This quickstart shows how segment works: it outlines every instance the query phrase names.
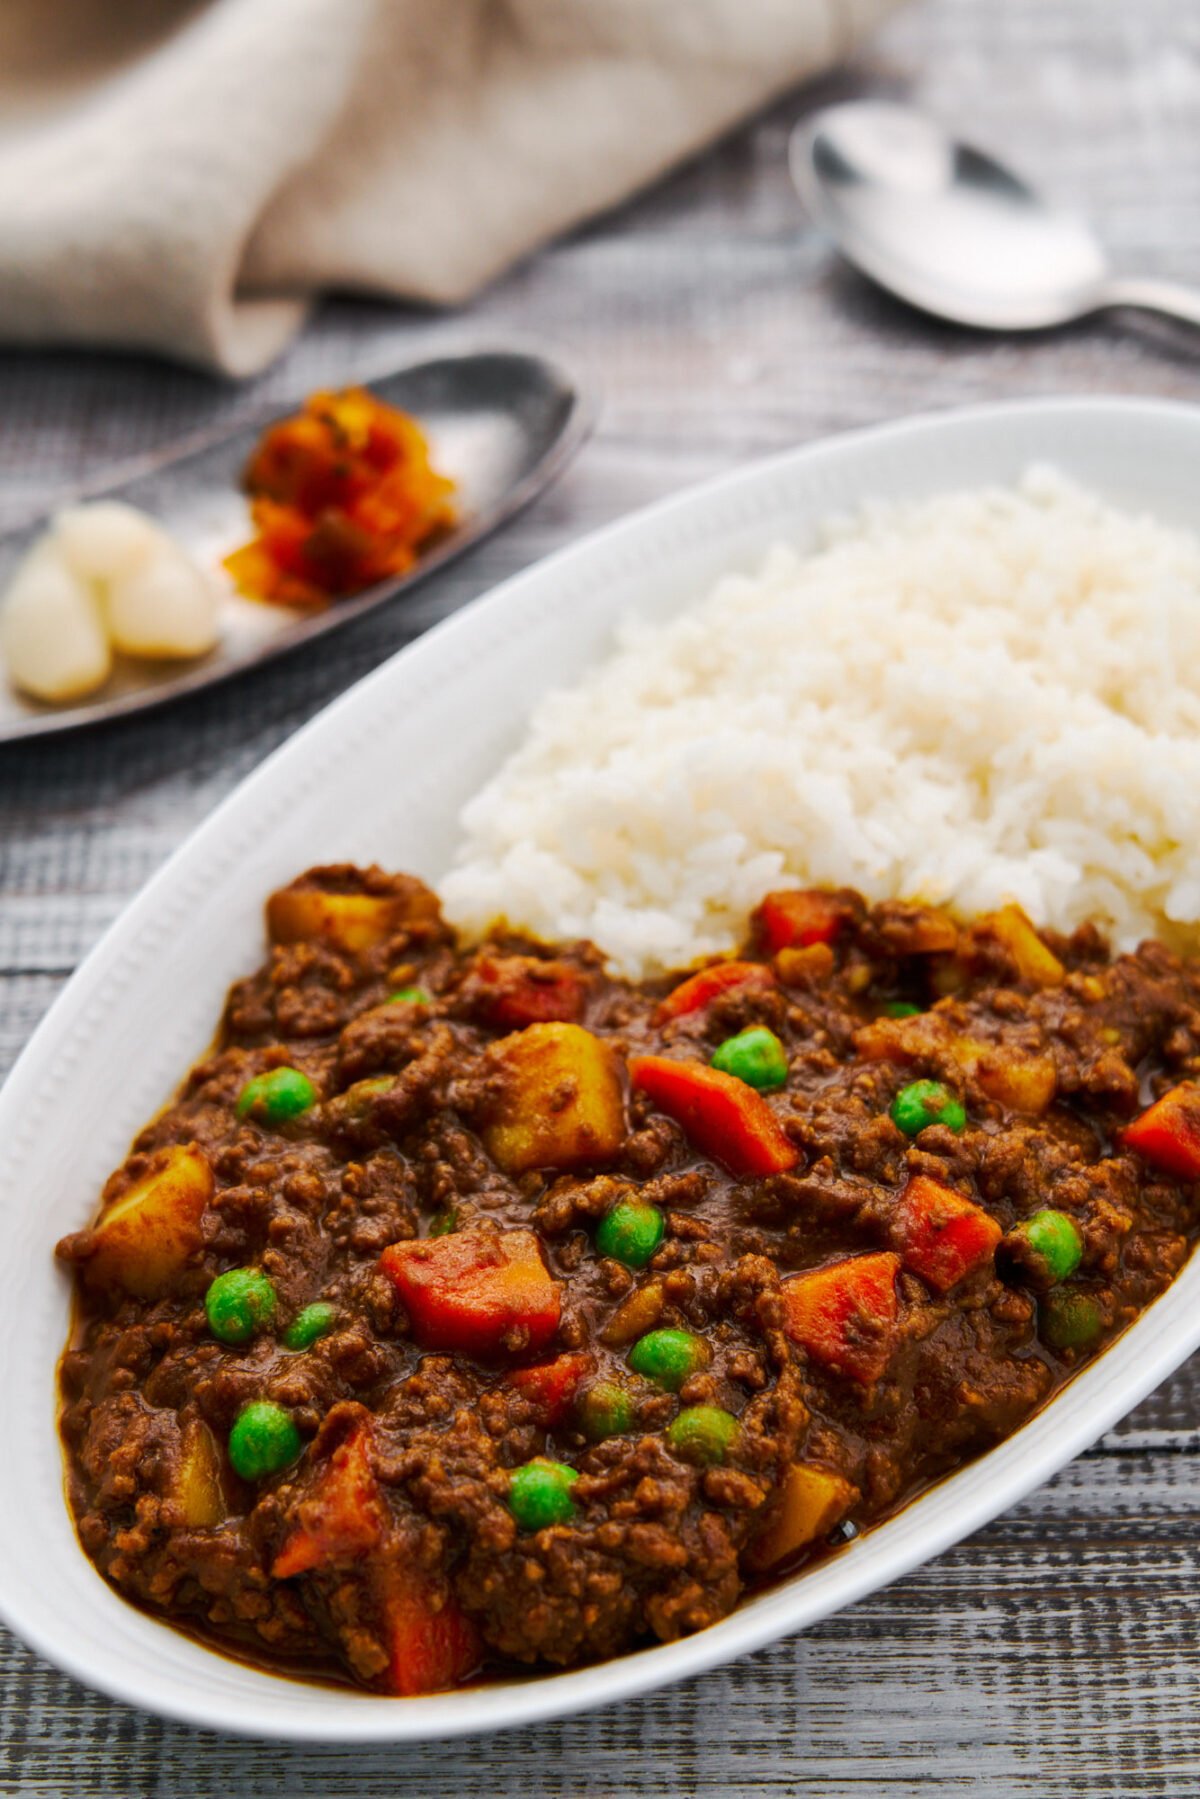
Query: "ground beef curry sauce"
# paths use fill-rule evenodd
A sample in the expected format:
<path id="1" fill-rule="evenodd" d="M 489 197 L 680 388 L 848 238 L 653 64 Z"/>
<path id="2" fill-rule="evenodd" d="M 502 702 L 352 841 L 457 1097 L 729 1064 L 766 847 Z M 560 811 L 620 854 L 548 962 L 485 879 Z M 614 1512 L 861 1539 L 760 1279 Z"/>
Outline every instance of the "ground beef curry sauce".
<path id="1" fill-rule="evenodd" d="M 1096 930 L 1045 940 L 1014 907 L 967 926 L 913 904 L 866 905 L 852 892 L 768 895 L 743 956 L 643 988 L 608 978 L 595 951 L 506 938 L 459 949 L 428 889 L 405 877 L 341 867 L 313 870 L 269 901 L 270 962 L 229 994 L 218 1042 L 109 1181 L 97 1223 L 59 1245 L 79 1288 L 75 1324 L 60 1374 L 69 1492 L 84 1550 L 120 1593 L 246 1657 L 403 1695 L 441 1689 L 507 1663 L 570 1665 L 700 1629 L 729 1612 L 745 1587 L 822 1555 L 1018 1426 L 1171 1280 L 1190 1251 L 1200 1144 L 1200 975 L 1157 943 L 1113 960 Z"/>

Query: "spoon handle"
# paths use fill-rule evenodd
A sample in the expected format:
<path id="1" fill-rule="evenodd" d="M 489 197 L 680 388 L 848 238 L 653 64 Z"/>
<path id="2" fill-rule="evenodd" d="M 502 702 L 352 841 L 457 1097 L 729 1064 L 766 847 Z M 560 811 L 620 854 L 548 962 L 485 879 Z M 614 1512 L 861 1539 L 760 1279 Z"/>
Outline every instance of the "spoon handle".
<path id="1" fill-rule="evenodd" d="M 1171 282 L 1148 278 L 1117 278 L 1106 284 L 1101 302 L 1105 308 L 1126 306 L 1156 312 L 1200 328 L 1200 290 Z"/>

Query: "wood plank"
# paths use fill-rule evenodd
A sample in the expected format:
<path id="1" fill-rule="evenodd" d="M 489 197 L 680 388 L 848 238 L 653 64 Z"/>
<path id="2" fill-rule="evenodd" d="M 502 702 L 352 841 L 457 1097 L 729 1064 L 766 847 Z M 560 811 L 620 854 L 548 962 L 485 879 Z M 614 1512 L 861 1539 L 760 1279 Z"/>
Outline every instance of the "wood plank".
<path id="1" fill-rule="evenodd" d="M 1084 1457 L 1045 1490 L 936 1563 L 805 1634 L 697 1680 L 598 1714 L 506 1734 L 492 1742 L 391 1749 L 290 1748 L 202 1736 L 93 1699 L 10 1644 L 0 1647 L 0 1682 L 10 1699 L 0 1722 L 0 1787 L 40 1794 L 115 1790 L 142 1794 L 343 1795 L 400 1790 L 431 1799 L 488 1799 L 499 1790 L 598 1795 L 818 1792 L 822 1799 L 856 1799 L 875 1792 L 1002 1793 L 1016 1799 L 1142 1793 L 1180 1798 L 1200 1785 L 1200 1749 L 1194 1727 L 1194 1590 L 1200 1555 L 1193 1458 L 1147 1455 L 1137 1458 Z"/>

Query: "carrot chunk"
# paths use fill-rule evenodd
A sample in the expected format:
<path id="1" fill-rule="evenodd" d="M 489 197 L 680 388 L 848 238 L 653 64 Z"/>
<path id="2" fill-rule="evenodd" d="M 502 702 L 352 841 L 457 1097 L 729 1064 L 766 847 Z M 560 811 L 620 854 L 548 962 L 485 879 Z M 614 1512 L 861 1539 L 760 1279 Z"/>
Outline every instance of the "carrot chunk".
<path id="1" fill-rule="evenodd" d="M 895 1237 L 904 1266 L 942 1294 L 948 1291 L 976 1269 L 991 1260 L 1002 1235 L 1001 1227 L 983 1208 L 929 1177 L 913 1176 L 899 1197 L 894 1220 Z"/>
<path id="2" fill-rule="evenodd" d="M 287 1578 L 324 1564 L 361 1554 L 376 1547 L 382 1539 L 385 1514 L 377 1481 L 369 1461 L 370 1426 L 364 1423 L 351 1432 L 334 1451 L 321 1474 L 314 1492 L 298 1506 L 299 1521 L 275 1559 L 271 1573 L 277 1578 Z"/>
<path id="3" fill-rule="evenodd" d="M 791 1277 L 782 1285 L 786 1333 L 814 1359 L 835 1372 L 870 1384 L 885 1371 L 895 1347 L 898 1303 L 895 1285 L 901 1258 L 889 1251 L 853 1257 Z"/>
<path id="4" fill-rule="evenodd" d="M 407 1697 L 446 1690 L 459 1685 L 479 1664 L 483 1648 L 474 1626 L 443 1583 L 405 1568 L 389 1568 L 376 1579 L 389 1654 L 389 1665 L 382 1684 L 390 1694 Z"/>
<path id="5" fill-rule="evenodd" d="M 537 1411 L 541 1423 L 550 1429 L 564 1420 L 580 1385 L 595 1366 L 594 1358 L 586 1353 L 576 1352 L 560 1355 L 552 1360 L 514 1371 L 508 1378 L 508 1384 L 519 1391 Z"/>
<path id="6" fill-rule="evenodd" d="M 1154 1167 L 1184 1180 L 1200 1180 L 1200 1083 L 1184 1082 L 1170 1090 L 1148 1108 L 1123 1131 L 1122 1142 Z"/>
<path id="7" fill-rule="evenodd" d="M 482 1651 L 477 1633 L 441 1578 L 419 1571 L 384 1547 L 388 1515 L 369 1457 L 371 1425 L 365 1422 L 356 1426 L 333 1451 L 313 1491 L 298 1507 L 299 1521 L 274 1561 L 271 1574 L 282 1579 L 357 1557 L 370 1557 L 364 1574 L 381 1612 L 388 1663 L 380 1683 L 386 1691 L 405 1697 L 457 1686 L 479 1663 Z"/>
<path id="8" fill-rule="evenodd" d="M 837 895 L 819 890 L 783 890 L 767 894 L 754 915 L 753 922 L 758 940 L 765 951 L 772 955 L 786 947 L 804 947 L 817 943 L 832 943 L 840 933 L 847 918 L 846 905 Z"/>
<path id="9" fill-rule="evenodd" d="M 532 1024 L 548 1022 L 577 1022 L 582 1015 L 585 1001 L 584 983 L 577 971 L 564 963 L 523 956 L 483 957 L 475 962 L 475 986 L 481 1010 L 488 1023 L 499 1029 L 517 1030 Z"/>
<path id="10" fill-rule="evenodd" d="M 721 1162 L 735 1177 L 762 1176 L 791 1169 L 799 1161 L 799 1150 L 786 1135 L 767 1101 L 758 1092 L 734 1077 L 698 1063 L 684 1062 L 656 1056 L 632 1057 L 628 1069 L 633 1087 L 645 1092 L 657 1108 L 676 1120 L 699 1150 Z"/>
<path id="11" fill-rule="evenodd" d="M 702 1010 L 723 994 L 745 987 L 769 988 L 775 984 L 771 973 L 763 964 L 741 961 L 727 961 L 704 968 L 682 982 L 658 1004 L 655 1017 L 659 1023 Z"/>
<path id="12" fill-rule="evenodd" d="M 441 1237 L 395 1243 L 383 1251 L 380 1265 L 395 1286 L 409 1314 L 414 1336 L 422 1346 L 490 1357 L 506 1349 L 541 1349 L 555 1336 L 561 1312 L 561 1289 L 544 1266 L 537 1237 L 532 1232 L 468 1230 Z"/>

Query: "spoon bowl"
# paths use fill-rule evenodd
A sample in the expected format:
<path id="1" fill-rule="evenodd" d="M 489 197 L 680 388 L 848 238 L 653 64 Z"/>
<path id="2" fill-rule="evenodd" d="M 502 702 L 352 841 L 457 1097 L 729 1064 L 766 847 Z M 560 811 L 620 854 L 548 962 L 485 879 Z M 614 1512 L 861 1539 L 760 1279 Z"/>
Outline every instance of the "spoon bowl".
<path id="1" fill-rule="evenodd" d="M 988 330 L 1024 331 L 1060 325 L 1113 305 L 1144 306 L 1200 326 L 1200 295 L 1165 282 L 1118 280 L 1099 241 L 1085 221 L 1050 204 L 1013 172 L 982 151 L 952 138 L 933 120 L 914 109 L 888 102 L 863 100 L 826 109 L 794 130 L 788 152 L 793 181 L 810 214 L 835 240 L 847 259 L 881 286 L 920 309 L 954 322 Z"/>

